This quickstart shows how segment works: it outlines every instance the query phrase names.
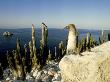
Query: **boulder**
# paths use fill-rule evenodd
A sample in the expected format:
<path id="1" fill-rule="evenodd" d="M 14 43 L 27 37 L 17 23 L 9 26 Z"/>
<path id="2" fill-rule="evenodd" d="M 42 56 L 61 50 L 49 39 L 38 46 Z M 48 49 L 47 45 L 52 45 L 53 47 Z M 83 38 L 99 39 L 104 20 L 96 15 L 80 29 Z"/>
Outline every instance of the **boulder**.
<path id="1" fill-rule="evenodd" d="M 7 31 L 3 33 L 3 36 L 10 36 L 14 35 L 10 32 Z"/>
<path id="2" fill-rule="evenodd" d="M 80 53 L 84 56 L 77 55 L 71 54 L 73 55 L 67 55 L 62 58 L 59 64 L 59 66 L 61 70 L 62 80 L 61 82 L 110 82 L 110 41 L 108 42 L 107 42 L 101 45 L 94 48 L 92 48 L 90 52 L 86 52 Z"/>

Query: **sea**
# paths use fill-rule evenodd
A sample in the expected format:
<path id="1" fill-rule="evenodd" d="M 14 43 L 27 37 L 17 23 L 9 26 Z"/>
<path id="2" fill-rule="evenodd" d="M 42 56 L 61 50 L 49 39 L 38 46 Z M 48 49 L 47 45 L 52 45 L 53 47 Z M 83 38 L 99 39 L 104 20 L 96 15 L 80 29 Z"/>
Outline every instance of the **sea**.
<path id="1" fill-rule="evenodd" d="M 31 28 L 23 28 L 19 29 L 0 29 L 0 56 L 6 54 L 7 51 L 11 51 L 15 49 L 16 49 L 16 41 L 18 37 L 20 40 L 21 47 L 23 48 L 23 47 L 26 43 L 28 46 L 29 41 L 31 41 Z M 49 28 L 48 31 L 48 46 L 50 50 L 54 50 L 55 46 L 58 47 L 58 45 L 60 42 L 61 41 L 65 42 L 63 43 L 66 44 L 66 43 L 68 32 L 66 29 L 59 29 L 53 28 Z M 101 30 L 96 30 L 82 29 L 78 29 L 79 33 L 79 38 L 81 39 L 82 37 L 86 37 L 86 35 L 89 31 L 97 42 L 99 38 L 99 37 L 101 34 Z M 40 46 L 41 34 L 41 29 L 39 28 L 37 28 L 35 32 L 36 42 L 36 46 L 38 50 Z M 3 36 L 3 34 L 5 31 L 8 31 L 14 34 L 11 36 L 5 37 L 7 36 Z M 104 31 L 106 38 L 105 40 L 107 41 L 107 33 L 110 33 L 110 30 L 106 30 L 108 31 Z"/>

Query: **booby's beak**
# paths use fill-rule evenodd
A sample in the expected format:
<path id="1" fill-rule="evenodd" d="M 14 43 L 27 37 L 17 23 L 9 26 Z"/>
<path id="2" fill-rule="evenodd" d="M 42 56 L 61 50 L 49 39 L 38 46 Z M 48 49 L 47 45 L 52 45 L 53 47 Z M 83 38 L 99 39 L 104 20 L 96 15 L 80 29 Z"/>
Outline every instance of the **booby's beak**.
<path id="1" fill-rule="evenodd" d="M 65 26 L 67 27 L 64 27 L 64 29 L 69 29 L 69 26 Z"/>

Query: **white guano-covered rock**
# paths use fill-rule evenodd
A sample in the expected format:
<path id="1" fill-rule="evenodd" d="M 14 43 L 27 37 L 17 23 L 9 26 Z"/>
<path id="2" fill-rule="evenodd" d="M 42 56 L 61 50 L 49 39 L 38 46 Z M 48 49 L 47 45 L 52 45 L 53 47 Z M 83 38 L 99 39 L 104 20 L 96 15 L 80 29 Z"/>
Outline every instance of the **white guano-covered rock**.
<path id="1" fill-rule="evenodd" d="M 62 80 L 61 82 L 110 82 L 110 42 L 107 42 L 101 45 L 91 49 L 91 52 L 86 52 L 80 53 L 83 55 L 85 56 L 73 55 L 67 55 L 63 57 L 59 64 L 59 66 L 61 70 Z"/>

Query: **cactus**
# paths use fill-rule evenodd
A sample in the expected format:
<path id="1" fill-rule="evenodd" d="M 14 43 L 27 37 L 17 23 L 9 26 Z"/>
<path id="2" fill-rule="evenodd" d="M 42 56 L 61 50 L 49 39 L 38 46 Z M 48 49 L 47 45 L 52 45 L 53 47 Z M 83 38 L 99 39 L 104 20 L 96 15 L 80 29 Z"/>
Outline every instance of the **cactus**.
<path id="1" fill-rule="evenodd" d="M 83 47 L 83 52 L 86 51 L 86 38 L 84 38 Z"/>
<path id="2" fill-rule="evenodd" d="M 104 43 L 104 31 L 102 27 L 101 34 L 101 35 L 99 39 L 99 43 L 102 44 Z"/>
<path id="3" fill-rule="evenodd" d="M 13 59 L 10 55 L 8 51 L 7 51 L 6 55 L 7 55 L 8 66 L 12 71 L 12 73 L 14 73 L 15 68 L 16 70 L 15 62 L 12 61 Z M 14 75 L 15 74 L 13 74 L 13 75 Z"/>
<path id="4" fill-rule="evenodd" d="M 64 55 L 66 52 L 66 50 L 64 46 L 64 42 L 62 40 L 59 44 L 59 48 L 58 46 L 59 50 L 59 54 L 58 52 L 59 56 L 59 59 L 61 59 Z"/>
<path id="5" fill-rule="evenodd" d="M 81 46 L 79 42 L 79 31 L 77 31 L 76 34 L 76 53 L 79 54 L 80 54 L 80 50 Z"/>
<path id="6" fill-rule="evenodd" d="M 30 40 L 29 44 L 30 54 L 30 58 L 32 61 L 33 55 L 33 51 L 32 46 L 32 42 Z"/>
<path id="7" fill-rule="evenodd" d="M 87 32 L 86 41 L 86 50 L 89 51 L 90 49 L 90 35 L 92 34 L 88 33 Z"/>
<path id="8" fill-rule="evenodd" d="M 7 50 L 7 58 L 10 69 L 11 69 L 14 76 L 19 79 L 23 79 L 24 81 L 27 72 L 31 72 L 30 71 L 35 69 L 42 68 L 46 63 L 47 61 L 47 63 L 52 60 L 52 56 L 53 56 L 50 50 L 48 50 L 47 40 L 48 36 L 48 30 L 47 26 L 43 23 L 42 24 L 42 37 L 40 41 L 40 55 L 37 55 L 36 48 L 35 31 L 34 25 L 32 23 L 32 39 L 29 43 L 28 45 L 29 45 L 29 52 L 30 52 L 28 55 L 28 47 L 27 45 L 24 45 L 24 57 L 21 53 L 21 48 L 20 41 L 21 40 L 17 39 L 16 46 L 16 50 L 13 50 L 10 54 Z M 86 38 L 81 38 L 83 39 L 79 42 L 78 36 L 79 36 L 78 32 L 77 31 L 76 37 L 76 41 L 77 53 L 79 53 L 79 55 L 82 51 L 83 52 L 87 50 L 89 51 L 92 47 L 96 46 L 96 42 L 92 36 L 91 33 L 87 33 L 87 34 Z M 64 47 L 64 43 L 65 42 L 61 41 L 58 46 L 58 49 L 55 45 L 54 51 L 55 49 L 54 58 L 55 60 L 59 60 L 64 56 L 66 52 L 66 48 Z M 102 29 L 101 37 L 99 37 L 99 42 L 101 45 L 104 41 L 104 32 Z M 3 73 L 2 72 L 3 69 L 2 68 L 0 64 L 0 73 L 1 77 Z M 108 38 L 110 41 L 110 34 L 108 34 Z"/>
<path id="9" fill-rule="evenodd" d="M 42 42 L 43 46 L 47 46 L 47 40 L 48 34 L 48 30 L 47 26 L 43 23 L 42 24 Z"/>
<path id="10" fill-rule="evenodd" d="M 104 43 L 104 31 L 103 28 L 101 34 L 102 38 L 101 42 Z"/>
<path id="11" fill-rule="evenodd" d="M 52 55 L 49 49 L 49 55 L 48 56 L 47 63 L 52 60 Z"/>
<path id="12" fill-rule="evenodd" d="M 23 62 L 24 64 L 24 61 L 22 61 L 20 50 L 21 50 L 20 44 L 20 40 L 18 39 L 17 38 L 16 49 L 17 50 L 13 50 L 10 56 L 7 50 L 7 58 L 9 66 L 10 67 L 14 77 L 17 79 L 21 79 L 24 80 L 25 78 L 24 66 Z"/>
<path id="13" fill-rule="evenodd" d="M 25 78 L 24 65 L 25 61 L 23 61 L 23 58 L 21 56 L 21 50 L 20 41 L 21 40 L 17 39 L 17 49 L 14 51 L 13 52 L 15 62 L 16 66 L 17 69 L 15 69 L 17 73 L 18 74 L 16 78 L 24 80 Z"/>
<path id="14" fill-rule="evenodd" d="M 85 51 L 86 49 L 86 39 L 84 38 L 82 38 L 81 41 L 78 46 L 78 54 L 80 54 L 80 53 Z"/>
<path id="15" fill-rule="evenodd" d="M 35 33 L 35 29 L 33 23 L 32 26 L 32 42 L 33 50 L 33 54 L 36 60 L 37 60 L 36 53 L 36 46 Z"/>
<path id="16" fill-rule="evenodd" d="M 41 59 L 42 59 L 41 63 L 43 66 L 46 62 L 47 57 L 48 59 L 48 51 L 47 40 L 48 34 L 48 30 L 47 26 L 43 23 L 42 24 L 42 38 L 40 42 L 40 51 Z"/>
<path id="17" fill-rule="evenodd" d="M 45 26 L 43 22 L 42 25 L 42 41 L 41 39 L 42 42 L 43 47 L 45 44 Z"/>
<path id="18" fill-rule="evenodd" d="M 54 50 L 55 48 L 54 55 L 55 57 L 53 58 L 57 59 L 57 47 L 55 46 Z"/>
<path id="19" fill-rule="evenodd" d="M 42 55 L 43 57 L 44 47 L 42 43 L 42 40 L 40 40 L 40 54 L 41 58 L 40 56 L 41 60 L 40 62 L 41 64 L 43 62 L 42 58 L 43 59 Z"/>
<path id="20" fill-rule="evenodd" d="M 25 43 L 24 48 L 24 52 L 26 59 L 27 57 L 27 45 Z"/>
<path id="21" fill-rule="evenodd" d="M 27 45 L 25 43 L 24 48 L 24 55 L 25 53 L 24 62 L 25 62 L 24 65 L 25 65 L 24 69 L 26 73 L 31 71 L 31 65 L 30 61 L 31 63 L 30 59 L 30 55 L 28 53 Z M 23 61 L 23 60 L 22 59 L 22 61 Z"/>
<path id="22" fill-rule="evenodd" d="M 96 46 L 96 43 L 94 39 L 90 33 L 90 46 L 89 44 L 90 48 L 92 48 Z"/>
<path id="23" fill-rule="evenodd" d="M 32 69 L 33 69 L 37 68 L 38 64 L 38 61 L 36 51 L 36 46 L 35 33 L 35 29 L 33 23 L 32 26 L 32 41 L 29 42 L 30 55 L 31 63 Z"/>
<path id="24" fill-rule="evenodd" d="M 79 36 L 79 32 L 77 30 L 76 35 L 76 47 L 78 48 Z"/>
<path id="25" fill-rule="evenodd" d="M 77 53 L 80 54 L 83 50 L 83 44 L 81 42 L 78 44 Z"/>
<path id="26" fill-rule="evenodd" d="M 3 77 L 3 69 L 1 63 L 0 64 L 0 79 L 4 78 Z"/>
<path id="27" fill-rule="evenodd" d="M 21 54 L 21 47 L 19 38 L 17 38 L 16 47 L 16 54 L 17 54 L 19 63 L 21 63 L 21 57 L 22 59 Z M 15 56 L 16 56 L 17 55 L 15 55 Z"/>
<path id="28" fill-rule="evenodd" d="M 16 55 L 15 54 L 14 55 L 15 51 L 14 49 L 10 55 L 8 51 L 7 52 L 7 58 L 9 67 L 11 70 L 14 77 L 17 78 L 18 77 L 16 65 L 15 59 Z"/>
<path id="29" fill-rule="evenodd" d="M 110 41 L 110 33 L 108 33 L 108 41 Z"/>

